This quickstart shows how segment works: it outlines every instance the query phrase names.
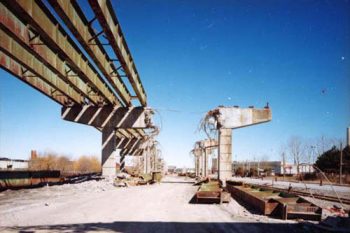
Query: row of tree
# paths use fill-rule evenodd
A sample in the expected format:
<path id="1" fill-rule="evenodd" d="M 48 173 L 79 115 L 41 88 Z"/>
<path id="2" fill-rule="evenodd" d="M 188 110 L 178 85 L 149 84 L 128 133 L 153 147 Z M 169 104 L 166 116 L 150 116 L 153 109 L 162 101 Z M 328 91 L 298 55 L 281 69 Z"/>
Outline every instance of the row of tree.
<path id="1" fill-rule="evenodd" d="M 67 156 L 62 155 L 58 155 L 54 153 L 45 153 L 34 157 L 29 160 L 29 170 L 59 170 L 63 173 L 67 174 L 86 173 L 101 172 L 101 165 L 99 159 L 95 156 L 81 156 L 76 160 L 72 160 Z"/>
<path id="2" fill-rule="evenodd" d="M 328 173 L 339 173 L 340 171 L 340 166 L 342 163 L 342 172 L 348 174 L 350 174 L 350 147 L 346 146 L 342 151 L 338 148 L 334 146 L 332 148 L 328 150 L 318 157 L 315 164 L 319 169 Z"/>
<path id="3" fill-rule="evenodd" d="M 300 164 L 314 164 L 323 171 L 330 171 L 334 172 L 339 171 L 340 165 L 340 150 L 342 150 L 344 172 L 350 173 L 349 172 L 350 157 L 349 152 L 349 146 L 340 149 L 341 144 L 341 140 L 327 138 L 323 136 L 317 139 L 311 140 L 306 140 L 302 138 L 297 136 L 293 136 L 288 140 L 287 144 L 281 146 L 280 155 L 284 165 L 288 160 L 293 162 L 296 166 L 298 175 L 300 172 Z"/>

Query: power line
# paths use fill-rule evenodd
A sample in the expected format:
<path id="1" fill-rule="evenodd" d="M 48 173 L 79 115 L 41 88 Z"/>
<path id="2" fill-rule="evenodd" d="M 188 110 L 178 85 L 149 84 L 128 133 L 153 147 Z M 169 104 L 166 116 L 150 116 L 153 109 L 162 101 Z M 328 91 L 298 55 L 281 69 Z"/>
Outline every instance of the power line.
<path id="1" fill-rule="evenodd" d="M 195 114 L 203 114 L 208 112 L 206 111 L 188 111 L 176 109 L 164 108 L 154 108 L 155 110 L 160 111 L 174 112 L 179 113 Z"/>

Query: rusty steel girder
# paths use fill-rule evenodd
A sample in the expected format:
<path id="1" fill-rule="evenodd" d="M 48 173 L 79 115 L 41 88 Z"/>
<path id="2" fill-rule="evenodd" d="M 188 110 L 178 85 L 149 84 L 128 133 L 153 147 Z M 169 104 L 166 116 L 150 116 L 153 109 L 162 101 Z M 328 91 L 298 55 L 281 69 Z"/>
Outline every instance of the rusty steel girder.
<path id="1" fill-rule="evenodd" d="M 97 66 L 103 74 L 111 84 L 114 89 L 118 94 L 126 106 L 131 106 L 131 98 L 130 94 L 122 80 L 113 62 L 109 57 L 105 50 L 99 41 L 98 36 L 94 31 L 90 25 L 76 1 L 58 0 L 50 0 L 49 2 L 71 31 L 93 60 Z"/>
<path id="2" fill-rule="evenodd" d="M 147 106 L 147 98 L 146 94 L 139 77 L 137 70 L 121 29 L 121 27 L 114 12 L 110 0 L 89 0 L 89 2 L 111 46 L 117 57 L 131 84 L 134 89 L 137 96 L 140 102 L 143 106 Z"/>
<path id="3" fill-rule="evenodd" d="M 18 63 L 1 51 L 0 52 L 0 67 L 1 67 L 19 79 L 50 98 L 59 104 L 64 105 L 74 102 L 72 100 L 61 92 L 33 74 L 25 67 Z"/>
<path id="4" fill-rule="evenodd" d="M 95 92 L 99 93 L 103 96 L 106 103 L 119 106 L 120 102 L 115 95 L 101 77 L 71 38 L 64 30 L 56 20 L 41 2 L 37 1 L 9 0 L 4 0 L 3 3 L 17 16 L 27 24 L 28 24 L 40 34 L 42 40 L 61 57 L 67 62 L 74 72 L 78 74 L 86 82 L 93 88 Z"/>
<path id="5" fill-rule="evenodd" d="M 14 40 L 1 29 L 0 30 L 0 50 L 20 64 L 26 68 L 32 73 L 40 78 L 49 84 L 53 86 L 58 90 L 64 93 L 68 96 L 77 104 L 82 104 L 83 100 L 82 96 L 60 78 L 35 57 L 27 51 L 18 43 Z"/>
<path id="6" fill-rule="evenodd" d="M 44 63 L 55 73 L 63 80 L 71 86 L 78 92 L 89 100 L 90 103 L 97 105 L 100 101 L 100 97 L 86 84 L 75 74 L 70 74 L 66 71 L 71 69 L 69 68 L 66 63 L 55 53 L 49 48 L 45 44 L 40 38 L 40 36 L 34 33 L 7 9 L 4 5 L 0 3 L 0 26 L 11 38 L 15 40 L 22 45 L 25 50 L 30 53 L 43 63 Z M 17 59 L 22 59 L 21 57 Z"/>
<path id="7" fill-rule="evenodd" d="M 116 148 L 121 149 L 123 155 L 132 155 L 136 156 L 145 154 L 144 144 L 154 133 L 149 133 L 146 129 L 155 128 L 150 120 L 154 112 L 147 106 L 147 98 L 131 55 L 109 0 L 89 1 L 97 20 L 102 28 L 102 32 L 95 32 L 92 26 L 92 21 L 88 21 L 84 13 L 75 0 L 46 0 L 0 0 L 0 68 L 2 68 L 63 106 L 62 111 L 62 118 L 69 121 L 90 125 L 102 132 L 102 162 L 104 172 L 114 171 L 115 165 L 111 164 L 112 156 Z M 106 51 L 98 37 L 104 33 L 112 49 Z M 138 99 L 142 106 L 132 107 L 133 99 Z M 129 78 L 123 81 L 122 77 Z M 71 32 L 65 31 L 67 27 Z M 132 88 L 128 89 L 130 83 Z M 77 40 L 80 45 L 76 44 Z M 47 4 L 51 4 L 52 8 Z"/>

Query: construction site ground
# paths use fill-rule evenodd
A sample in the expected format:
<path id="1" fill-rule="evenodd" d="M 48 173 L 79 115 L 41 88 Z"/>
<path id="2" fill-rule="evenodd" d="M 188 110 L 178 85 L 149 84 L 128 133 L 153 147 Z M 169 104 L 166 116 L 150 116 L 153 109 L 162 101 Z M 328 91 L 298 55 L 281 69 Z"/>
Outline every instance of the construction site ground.
<path id="1" fill-rule="evenodd" d="M 252 213 L 233 200 L 228 204 L 193 204 L 191 201 L 198 187 L 193 185 L 193 180 L 185 177 L 168 176 L 159 184 L 121 188 L 116 188 L 107 181 L 90 181 L 73 185 L 51 186 L 35 189 L 30 189 L 14 191 L 10 190 L 0 193 L 0 232 L 106 232 L 110 231 L 117 232 L 234 232 L 265 232 L 269 231 L 282 232 L 305 232 L 304 226 L 295 221 L 285 221 L 271 218 Z"/>

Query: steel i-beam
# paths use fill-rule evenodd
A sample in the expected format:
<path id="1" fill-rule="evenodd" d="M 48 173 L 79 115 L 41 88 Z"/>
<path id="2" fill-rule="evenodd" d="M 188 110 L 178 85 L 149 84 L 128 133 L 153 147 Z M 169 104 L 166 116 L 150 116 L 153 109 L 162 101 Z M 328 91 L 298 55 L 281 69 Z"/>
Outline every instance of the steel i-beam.
<path id="1" fill-rule="evenodd" d="M 68 64 L 64 61 L 41 40 L 39 35 L 32 31 L 31 31 L 29 27 L 23 23 L 0 2 L 0 28 L 10 37 L 14 40 L 21 45 L 24 50 L 32 55 L 37 59 L 44 64 L 61 79 L 86 98 L 93 104 L 97 104 L 101 100 L 99 96 L 86 84 L 81 80 L 79 76 L 71 72 L 67 72 L 72 69 L 67 65 Z M 21 60 L 25 58 L 21 56 L 19 59 Z"/>
<path id="2" fill-rule="evenodd" d="M 56 19 L 50 13 L 42 2 L 36 1 L 10 0 L 3 0 L 3 3 L 18 17 L 37 31 L 46 45 L 55 51 L 66 61 L 76 74 L 78 74 L 82 78 L 98 93 L 105 98 L 105 102 L 114 105 L 120 105 L 120 102 L 110 89 L 104 82 L 102 78 L 88 60 L 71 38 L 64 30 Z"/>
<path id="3" fill-rule="evenodd" d="M 53 6 L 56 11 L 84 48 L 100 70 L 107 79 L 114 89 L 122 99 L 126 106 L 131 106 L 131 96 L 119 74 L 117 68 L 109 57 L 105 50 L 101 44 L 96 34 L 80 8 L 76 1 L 58 0 L 49 0 L 50 4 Z"/>
<path id="4" fill-rule="evenodd" d="M 69 97 L 65 95 L 61 92 L 33 74 L 25 67 L 15 61 L 1 51 L 0 52 L 0 67 L 12 74 L 20 80 L 26 83 L 42 93 L 50 98 L 59 104 L 64 105 L 74 102 Z"/>
<path id="5" fill-rule="evenodd" d="M 147 103 L 147 97 L 143 87 L 140 80 L 139 75 L 128 47 L 121 29 L 121 27 L 114 12 L 110 0 L 89 0 L 89 2 L 110 44 L 125 72 L 130 82 L 133 87 L 140 102 L 145 107 Z"/>

